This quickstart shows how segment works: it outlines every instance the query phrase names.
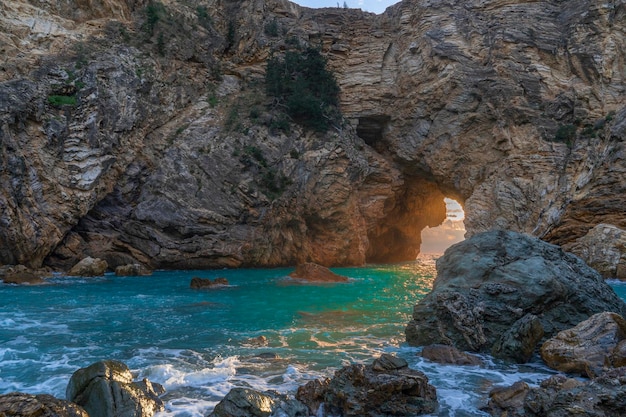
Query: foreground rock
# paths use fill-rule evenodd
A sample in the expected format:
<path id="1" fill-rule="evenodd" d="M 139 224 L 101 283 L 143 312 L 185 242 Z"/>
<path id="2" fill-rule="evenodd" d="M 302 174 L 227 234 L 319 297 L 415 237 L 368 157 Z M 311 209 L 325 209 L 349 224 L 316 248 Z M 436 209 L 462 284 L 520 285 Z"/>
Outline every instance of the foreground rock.
<path id="1" fill-rule="evenodd" d="M 494 416 L 503 417 L 550 417 L 583 416 L 622 417 L 626 408 L 626 367 L 609 370 L 601 376 L 590 381 L 581 381 L 561 375 L 555 375 L 542 382 L 539 387 L 529 388 L 524 382 L 519 382 L 508 388 L 497 388 L 490 393 L 490 401 L 485 410 Z"/>
<path id="2" fill-rule="evenodd" d="M 334 273 L 325 267 L 314 263 L 304 263 L 297 266 L 293 272 L 289 274 L 290 277 L 303 280 L 310 282 L 347 282 L 348 278 Z"/>
<path id="3" fill-rule="evenodd" d="M 216 406 L 214 410 L 208 417 L 269 417 L 270 415 L 284 417 L 308 417 L 308 410 L 306 406 L 295 399 L 273 392 L 262 393 L 251 389 L 243 388 L 233 388 Z"/>
<path id="4" fill-rule="evenodd" d="M 482 365 L 483 361 L 479 357 L 460 351 L 452 346 L 436 344 L 434 345 L 425 346 L 422 351 L 422 357 L 436 363 L 444 364 L 465 365 Z"/>
<path id="5" fill-rule="evenodd" d="M 413 416 L 434 412 L 437 406 L 436 391 L 434 387 L 428 383 L 428 379 L 423 373 L 408 368 L 407 361 L 384 353 L 380 358 L 375 360 L 372 365 L 365 365 L 357 364 L 345 367 L 337 371 L 332 379 L 311 381 L 298 389 L 296 398 L 308 406 L 311 415 L 318 415 L 318 408 L 323 405 L 324 415 L 338 415 L 346 417 L 374 417 L 390 415 L 397 416 Z"/>
<path id="6" fill-rule="evenodd" d="M 69 401 L 58 399 L 50 395 L 44 394 L 35 395 L 15 392 L 3 395 L 0 395 L 0 416 L 13 417 L 90 417 L 84 409 L 78 405 Z"/>
<path id="7" fill-rule="evenodd" d="M 213 280 L 206 278 L 193 277 L 190 283 L 190 288 L 195 289 L 203 289 L 216 287 L 221 286 L 229 285 L 229 281 L 225 278 L 219 277 Z"/>
<path id="8" fill-rule="evenodd" d="M 437 262 L 437 276 L 432 291 L 414 307 L 413 319 L 406 328 L 407 342 L 412 345 L 420 346 L 438 343 L 451 344 L 462 350 L 490 353 L 497 357 L 520 362 L 528 361 L 540 339 L 551 337 L 560 331 L 573 327 L 597 313 L 609 311 L 624 315 L 626 305 L 604 281 L 600 275 L 575 256 L 564 252 L 558 247 L 529 236 L 509 231 L 490 231 L 475 236 L 449 248 Z"/>
<path id="9" fill-rule="evenodd" d="M 165 392 L 162 386 L 145 379 L 139 382 L 133 382 L 133 376 L 125 364 L 115 361 L 102 361 L 80 369 L 73 374 L 66 389 L 66 398 L 71 401 L 83 407 L 88 413 L 90 417 L 151 417 L 157 412 L 164 410 L 164 405 L 159 396 Z"/>
<path id="10" fill-rule="evenodd" d="M 68 273 L 68 275 L 73 276 L 91 277 L 96 276 L 102 276 L 106 271 L 108 267 L 107 262 L 103 260 L 98 258 L 86 257 L 72 267 Z"/>
<path id="11" fill-rule="evenodd" d="M 115 274 L 118 276 L 147 276 L 153 274 L 150 270 L 144 266 L 140 264 L 128 264 L 126 265 L 122 265 L 115 268 Z"/>
<path id="12" fill-rule="evenodd" d="M 589 377 L 595 377 L 610 368 L 626 366 L 626 319 L 614 313 L 605 312 L 597 314 L 574 327 L 560 332 L 554 337 L 545 342 L 540 349 L 541 357 L 548 366 L 560 371 L 570 373 L 576 373 Z"/>

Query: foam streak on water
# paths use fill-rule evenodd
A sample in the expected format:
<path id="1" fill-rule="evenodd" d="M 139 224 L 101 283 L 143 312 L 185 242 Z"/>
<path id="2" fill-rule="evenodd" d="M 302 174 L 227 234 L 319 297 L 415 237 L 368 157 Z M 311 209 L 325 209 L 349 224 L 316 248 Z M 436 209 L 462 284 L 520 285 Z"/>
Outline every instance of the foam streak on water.
<path id="1" fill-rule="evenodd" d="M 406 359 L 412 367 L 426 373 L 437 388 L 441 406 L 436 416 L 483 416 L 479 408 L 485 401 L 487 392 L 495 385 L 508 385 L 520 379 L 535 384 L 551 372 L 537 363 L 524 366 L 505 365 L 485 357 L 486 367 L 459 367 L 435 365 L 420 358 L 418 349 L 404 346 L 404 328 L 410 317 L 414 303 L 430 291 L 434 275 L 433 263 L 416 262 L 382 267 L 334 269 L 352 279 L 348 283 L 315 285 L 295 284 L 286 277 L 290 269 L 157 272 L 151 277 L 117 277 L 110 275 L 94 279 L 55 278 L 50 285 L 39 287 L 0 285 L 0 394 L 16 391 L 31 393 L 48 393 L 64 399 L 66 384 L 74 371 L 101 359 L 114 359 L 127 363 L 137 378 L 146 377 L 165 386 L 166 411 L 159 417 L 203 417 L 233 386 L 292 393 L 308 380 L 329 376 L 339 367 L 357 362 L 369 362 L 383 352 L 392 352 Z M 226 277 L 232 285 L 210 290 L 192 290 L 188 286 L 193 275 L 209 278 Z"/>

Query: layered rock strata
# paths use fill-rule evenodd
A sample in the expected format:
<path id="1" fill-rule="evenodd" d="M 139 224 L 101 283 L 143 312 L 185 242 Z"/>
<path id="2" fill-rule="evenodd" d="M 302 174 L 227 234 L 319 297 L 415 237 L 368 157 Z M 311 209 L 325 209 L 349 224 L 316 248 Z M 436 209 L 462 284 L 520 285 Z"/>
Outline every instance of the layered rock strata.
<path id="1" fill-rule="evenodd" d="M 445 216 L 444 196 L 455 198 L 464 206 L 469 236 L 495 227 L 527 232 L 580 252 L 576 243 L 600 223 L 624 229 L 626 225 L 624 142 L 626 138 L 625 4 L 618 1 L 589 0 L 530 2 L 404 0 L 380 15 L 339 8 L 312 10 L 282 0 L 190 3 L 105 0 L 95 3 L 59 3 L 3 2 L 0 15 L 2 57 L 0 76 L 0 263 L 68 268 L 87 255 L 104 259 L 110 267 L 138 263 L 152 269 L 290 265 L 311 261 L 327 266 L 413 260 L 419 251 L 421 229 L 441 223 Z M 320 45 L 338 79 L 345 122 L 325 134 L 309 133 L 294 125 L 285 131 L 264 97 L 262 79 L 267 58 L 297 44 Z"/>

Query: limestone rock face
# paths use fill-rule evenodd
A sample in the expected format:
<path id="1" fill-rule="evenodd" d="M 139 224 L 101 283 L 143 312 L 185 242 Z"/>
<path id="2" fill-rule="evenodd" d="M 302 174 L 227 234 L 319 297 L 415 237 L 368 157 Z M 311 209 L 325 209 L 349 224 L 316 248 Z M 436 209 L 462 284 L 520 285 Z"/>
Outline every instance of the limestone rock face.
<path id="1" fill-rule="evenodd" d="M 125 364 L 115 361 L 102 361 L 80 369 L 73 374 L 66 389 L 66 398 L 71 401 L 83 407 L 88 413 L 90 417 L 152 417 L 156 412 L 164 410 L 163 402 L 158 396 L 165 392 L 163 387 L 146 379 L 139 382 L 133 382 L 132 374 Z"/>
<path id="2" fill-rule="evenodd" d="M 384 354 L 370 365 L 356 365 L 347 366 L 337 371 L 332 379 L 325 381 L 311 381 L 298 390 L 297 399 L 308 405 L 311 415 L 316 415 L 319 404 L 324 403 L 324 413 L 334 415 L 371 417 L 384 415 L 409 416 L 432 413 L 437 406 L 436 391 L 434 387 L 428 383 L 428 379 L 423 373 L 409 368 L 405 360 Z"/>
<path id="3" fill-rule="evenodd" d="M 437 260 L 437 275 L 431 292 L 415 306 L 412 320 L 406 328 L 407 343 L 418 346 L 436 343 L 451 344 L 462 350 L 491 353 L 495 356 L 519 362 L 527 361 L 540 340 L 554 336 L 560 331 L 570 328 L 597 313 L 608 311 L 623 315 L 626 310 L 626 305 L 604 281 L 600 275 L 575 256 L 564 252 L 560 248 L 533 237 L 509 231 L 489 231 L 474 236 L 449 248 L 443 256 Z"/>
<path id="4" fill-rule="evenodd" d="M 152 269 L 295 265 L 309 261 L 328 266 L 413 260 L 419 252 L 422 228 L 440 224 L 445 218 L 444 195 L 458 200 L 465 208 L 468 236 L 496 227 L 526 232 L 561 245 L 574 245 L 600 223 L 625 230 L 626 177 L 625 4 L 595 0 L 524 2 L 403 0 L 380 15 L 338 8 L 306 9 L 284 0 L 208 1 L 204 18 L 192 3 L 163 2 L 164 12 L 149 19 L 146 1 L 115 0 L 44 2 L 17 0 L 0 4 L 0 143 L 0 264 L 67 269 L 87 255 L 106 260 L 111 268 L 140 262 Z M 291 41 L 321 46 L 341 88 L 341 109 L 346 121 L 323 134 L 308 132 L 295 125 L 283 130 L 264 93 L 263 76 L 268 57 L 288 49 Z M 268 21 L 279 25 L 278 36 L 265 29 Z M 611 243 L 613 253 L 624 255 L 620 245 Z"/>
<path id="5" fill-rule="evenodd" d="M 58 399 L 50 395 L 44 394 L 35 395 L 15 392 L 0 396 L 0 415 L 11 417 L 89 417 L 86 411 L 80 406 L 69 401 Z"/>
<path id="6" fill-rule="evenodd" d="M 540 351 L 542 358 L 547 365 L 562 372 L 571 373 L 577 373 L 591 378 L 599 375 L 607 369 L 626 366 L 626 320 L 621 316 L 614 313 L 606 312 L 594 315 L 571 329 L 563 330 L 543 344 Z"/>
<path id="7" fill-rule="evenodd" d="M 564 246 L 565 249 L 574 253 L 583 259 L 589 265 L 600 272 L 604 277 L 617 279 L 626 280 L 626 244 L 626 231 L 615 226 L 607 224 L 598 224 L 588 231 L 588 233 L 576 240 Z"/>

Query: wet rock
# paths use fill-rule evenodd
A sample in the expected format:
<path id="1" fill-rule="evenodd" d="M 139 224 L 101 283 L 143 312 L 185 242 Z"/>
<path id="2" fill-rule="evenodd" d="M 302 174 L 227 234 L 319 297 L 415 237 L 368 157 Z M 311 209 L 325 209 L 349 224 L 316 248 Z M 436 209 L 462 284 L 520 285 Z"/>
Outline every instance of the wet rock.
<path id="1" fill-rule="evenodd" d="M 289 274 L 290 277 L 303 280 L 310 282 L 347 282 L 348 278 L 334 273 L 327 268 L 314 263 L 304 263 L 297 266 L 295 270 Z"/>
<path id="2" fill-rule="evenodd" d="M 0 279 L 6 284 L 14 284 L 23 285 L 21 284 L 36 285 L 42 284 L 46 281 L 44 279 L 53 276 L 50 270 L 44 268 L 38 269 L 32 269 L 22 265 L 17 265 L 15 266 L 9 266 L 0 268 Z"/>
<path id="3" fill-rule="evenodd" d="M 483 361 L 478 357 L 459 350 L 452 346 L 437 344 L 426 346 L 422 349 L 422 357 L 436 363 L 444 364 L 467 365 L 482 365 Z"/>
<path id="4" fill-rule="evenodd" d="M 523 416 L 523 405 L 530 388 L 528 384 L 522 381 L 518 381 L 509 387 L 497 387 L 491 390 L 489 394 L 489 404 L 483 409 L 494 416 L 509 417 Z"/>
<path id="5" fill-rule="evenodd" d="M 90 417 L 84 409 L 78 405 L 69 401 L 58 399 L 50 395 L 44 394 L 35 395 L 15 392 L 0 396 L 0 416 L 13 417 Z"/>
<path id="6" fill-rule="evenodd" d="M 500 387 L 491 391 L 488 405 L 483 409 L 493 416 L 504 417 L 562 417 L 577 416 L 622 417 L 626 408 L 626 367 L 620 367 L 608 371 L 598 377 L 591 380 L 582 380 L 571 378 L 561 374 L 552 376 L 541 382 L 540 387 L 529 388 L 525 382 L 517 382 L 510 387 Z"/>
<path id="7" fill-rule="evenodd" d="M 227 279 L 222 277 L 218 277 L 213 280 L 207 278 L 193 277 L 190 283 L 190 288 L 195 289 L 203 289 L 212 288 L 216 287 L 230 285 Z"/>
<path id="8" fill-rule="evenodd" d="M 407 342 L 412 345 L 449 344 L 466 351 L 485 352 L 513 361 L 523 361 L 527 359 L 542 331 L 544 340 L 587 319 L 596 313 L 612 311 L 623 315 L 626 311 L 626 305 L 604 281 L 599 274 L 574 255 L 563 252 L 560 248 L 530 236 L 508 231 L 490 231 L 475 236 L 451 247 L 437 262 L 438 273 L 431 292 L 415 306 L 412 320 L 406 328 Z"/>
<path id="9" fill-rule="evenodd" d="M 68 273 L 68 275 L 73 276 L 91 277 L 104 275 L 108 267 L 107 262 L 103 260 L 98 258 L 86 257 L 72 267 Z"/>
<path id="10" fill-rule="evenodd" d="M 213 411 L 208 417 L 268 417 L 272 416 L 287 417 L 308 417 L 306 406 L 293 398 L 273 392 L 261 392 L 246 388 L 233 388 L 215 407 Z"/>
<path id="11" fill-rule="evenodd" d="M 593 316 L 574 327 L 560 332 L 554 337 L 545 342 L 540 349 L 541 357 L 548 366 L 560 371 L 570 373 L 576 373 L 589 377 L 594 377 L 599 375 L 607 369 L 626 365 L 626 358 L 624 350 L 626 343 L 626 320 L 618 314 L 605 312 Z"/>
<path id="12" fill-rule="evenodd" d="M 133 376 L 125 364 L 115 361 L 100 361 L 74 372 L 66 389 L 66 398 L 82 406 L 88 413 L 90 417 L 151 417 L 157 412 L 164 410 L 164 404 L 158 396 L 166 392 L 160 384 L 152 383 L 146 379 L 133 383 Z"/>
<path id="13" fill-rule="evenodd" d="M 311 381 L 304 386 L 299 388 L 296 398 L 308 406 L 310 414 L 316 415 L 321 403 L 324 408 L 324 413 L 331 415 L 369 417 L 390 415 L 399 416 L 413 416 L 432 412 L 437 408 L 436 389 L 428 383 L 428 379 L 423 373 L 408 368 L 408 364 L 404 360 L 384 354 L 371 365 L 356 364 L 342 368 L 335 373 L 333 379 L 320 381 Z"/>
<path id="14" fill-rule="evenodd" d="M 152 272 L 144 266 L 140 264 L 128 264 L 126 265 L 122 265 L 115 268 L 115 274 L 118 276 L 147 276 L 152 274 Z"/>

